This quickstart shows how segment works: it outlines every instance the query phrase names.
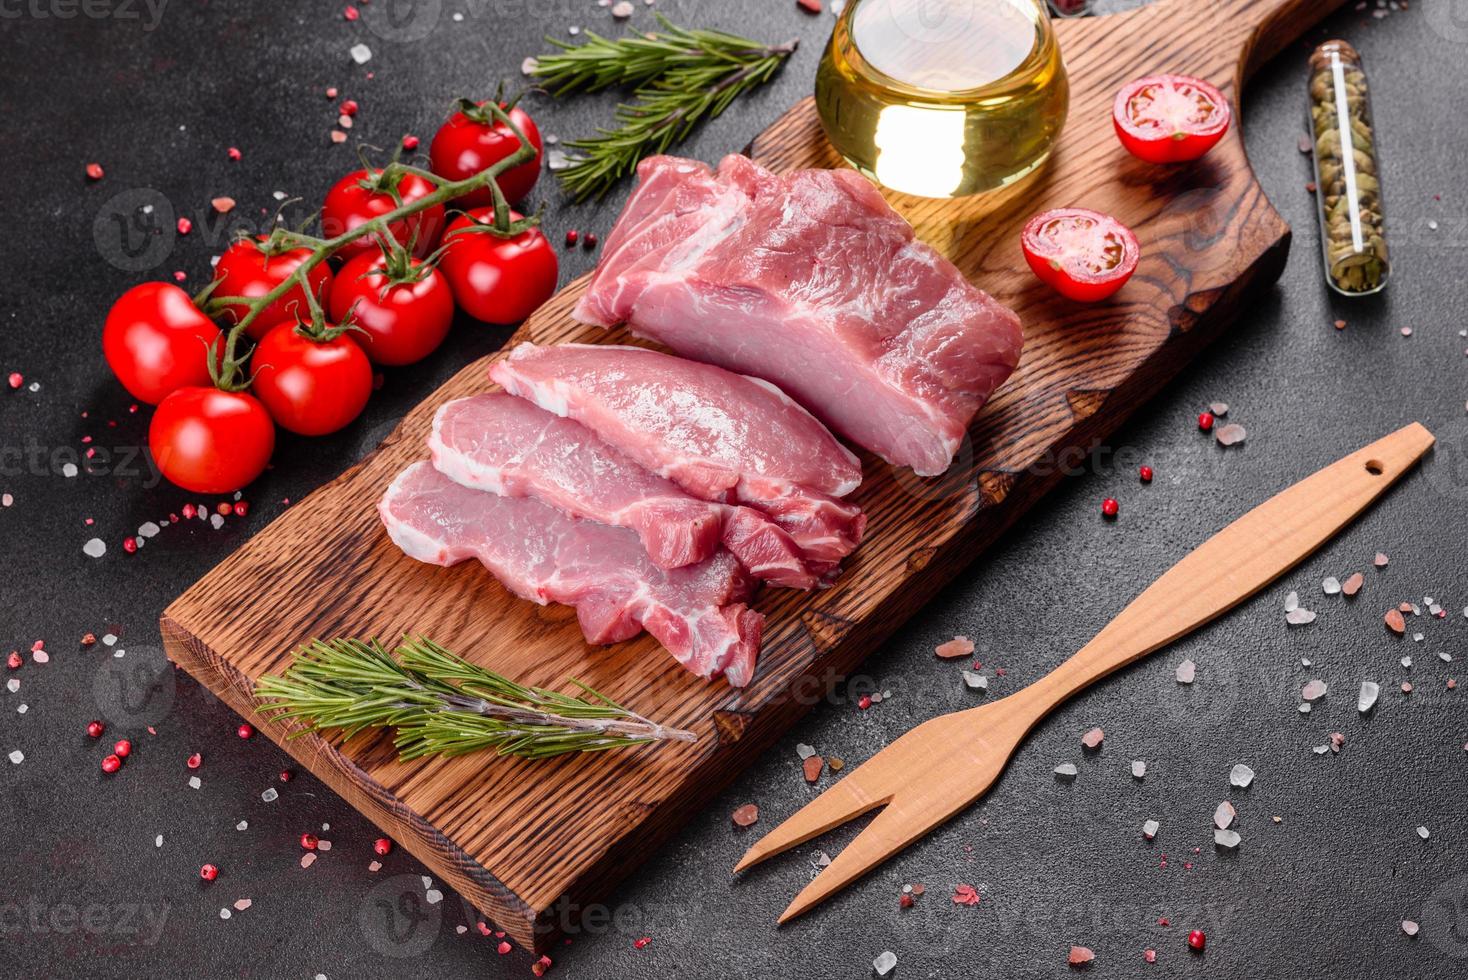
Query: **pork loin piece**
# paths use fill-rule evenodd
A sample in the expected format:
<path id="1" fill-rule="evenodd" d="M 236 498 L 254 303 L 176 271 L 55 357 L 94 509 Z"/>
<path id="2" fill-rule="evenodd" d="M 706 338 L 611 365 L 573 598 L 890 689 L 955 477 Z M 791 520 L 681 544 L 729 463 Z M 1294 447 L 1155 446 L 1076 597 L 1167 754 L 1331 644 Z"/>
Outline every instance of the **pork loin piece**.
<path id="1" fill-rule="evenodd" d="M 605 644 L 629 639 L 645 628 L 685 667 L 702 678 L 723 674 L 732 686 L 744 687 L 753 675 L 764 618 L 744 605 L 752 584 L 734 557 L 721 549 L 702 562 L 672 570 L 659 569 L 649 559 L 637 535 L 629 530 L 578 519 L 533 498 L 504 496 L 460 486 L 423 461 L 402 471 L 379 503 L 380 516 L 392 540 L 411 558 L 447 567 L 468 559 L 478 559 L 510 592 L 541 604 L 552 601 L 573 605 L 588 643 Z"/>
<path id="2" fill-rule="evenodd" d="M 860 485 L 860 463 L 822 424 L 769 383 L 671 355 L 635 347 L 567 344 L 540 347 L 526 342 L 491 367 L 491 377 L 505 389 L 557 415 L 574 419 L 647 469 L 670 480 L 700 499 L 749 505 L 764 512 L 792 536 L 811 570 L 826 576 L 858 544 L 866 521 L 859 508 L 839 498 Z"/>
<path id="3" fill-rule="evenodd" d="M 665 156 L 649 157 L 638 166 L 639 181 L 609 237 L 589 288 L 572 314 L 582 322 L 607 326 L 623 322 L 685 356 L 770 380 L 844 436 L 887 460 L 929 477 L 947 470 L 972 418 L 1018 363 L 1023 338 L 1017 315 L 968 282 L 955 266 L 920 240 L 868 180 L 851 170 L 805 170 L 779 176 L 740 156 L 728 155 L 714 172 L 700 162 Z"/>
<path id="4" fill-rule="evenodd" d="M 437 411 L 428 443 L 436 469 L 461 485 L 504 495 L 534 497 L 572 515 L 636 531 L 654 564 L 669 570 L 709 559 L 723 543 L 754 577 L 794 588 L 812 588 L 819 578 L 805 567 L 798 547 L 788 534 L 756 510 L 697 499 L 670 481 L 647 470 L 578 423 L 544 411 L 531 402 L 496 391 L 449 402 Z"/>

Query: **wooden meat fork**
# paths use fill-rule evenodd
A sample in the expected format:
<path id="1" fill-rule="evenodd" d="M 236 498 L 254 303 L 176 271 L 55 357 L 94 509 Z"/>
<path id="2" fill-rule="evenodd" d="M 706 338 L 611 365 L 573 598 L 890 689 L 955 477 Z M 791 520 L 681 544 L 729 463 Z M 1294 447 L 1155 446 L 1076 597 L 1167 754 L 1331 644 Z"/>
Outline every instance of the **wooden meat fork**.
<path id="1" fill-rule="evenodd" d="M 1433 435 L 1415 422 L 1314 473 L 1244 515 L 1192 551 L 1139 596 L 1080 651 L 1036 683 L 996 702 L 934 718 L 907 732 L 766 835 L 746 853 L 734 870 L 741 871 L 874 809 L 884 807 L 867 828 L 799 894 L 779 918 L 781 924 L 797 917 L 970 805 L 993 785 L 1024 736 L 1057 705 L 1101 678 L 1192 631 L 1244 601 L 1316 550 L 1392 485 L 1435 443 Z"/>

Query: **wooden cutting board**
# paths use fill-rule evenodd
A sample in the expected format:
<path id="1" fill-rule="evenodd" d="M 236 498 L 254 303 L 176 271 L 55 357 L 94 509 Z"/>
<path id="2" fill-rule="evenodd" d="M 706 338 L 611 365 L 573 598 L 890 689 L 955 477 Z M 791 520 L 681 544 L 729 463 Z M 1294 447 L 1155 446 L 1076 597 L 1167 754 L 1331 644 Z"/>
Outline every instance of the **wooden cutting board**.
<path id="1" fill-rule="evenodd" d="M 957 202 L 890 197 L 923 237 L 1023 319 L 1027 342 L 1020 367 L 976 421 L 958 462 L 946 477 L 924 481 L 865 456 L 866 480 L 854 497 L 871 517 L 867 537 L 834 588 L 814 594 L 769 590 L 755 604 L 769 619 L 757 679 L 743 691 L 695 679 L 646 636 L 604 649 L 584 644 L 570 608 L 537 606 L 513 597 L 475 564 L 442 570 L 406 558 L 386 539 L 374 508 L 384 488 L 405 465 L 427 456 L 424 443 L 434 409 L 450 399 L 486 390 L 488 359 L 468 366 L 414 410 L 370 457 L 296 505 L 198 582 L 164 612 L 161 631 L 170 656 L 357 807 L 524 946 L 545 949 L 553 939 L 557 904 L 596 901 L 808 709 L 838 676 L 848 673 L 1059 479 L 1066 450 L 1104 438 L 1223 329 L 1252 290 L 1273 282 L 1284 265 L 1291 233 L 1252 178 L 1237 125 L 1201 163 L 1171 168 L 1147 166 L 1122 151 L 1109 121 L 1113 92 L 1128 79 L 1166 70 L 1203 76 L 1234 98 L 1251 70 L 1340 4 L 1341 0 L 1165 0 L 1126 14 L 1057 23 L 1073 92 L 1068 122 L 1051 163 L 1030 178 L 1000 193 Z M 285 741 L 289 728 L 256 717 L 250 690 L 257 676 L 282 670 L 295 646 L 312 637 L 374 635 L 391 640 L 408 631 L 423 633 L 477 662 L 525 682 L 557 687 L 572 674 L 653 719 L 697 731 L 699 741 L 532 763 L 487 756 L 398 763 L 388 736 L 363 735 L 347 742 L 311 736 Z M 1137 232 L 1143 256 L 1134 278 L 1111 303 L 1080 307 L 1038 285 L 1017 248 L 1018 230 L 1031 213 L 1064 204 L 1111 212 Z M 838 165 L 807 98 L 752 143 L 750 155 L 777 170 Z M 626 342 L 626 335 L 577 325 L 568 316 L 586 281 L 572 282 L 522 326 L 509 343 Z"/>

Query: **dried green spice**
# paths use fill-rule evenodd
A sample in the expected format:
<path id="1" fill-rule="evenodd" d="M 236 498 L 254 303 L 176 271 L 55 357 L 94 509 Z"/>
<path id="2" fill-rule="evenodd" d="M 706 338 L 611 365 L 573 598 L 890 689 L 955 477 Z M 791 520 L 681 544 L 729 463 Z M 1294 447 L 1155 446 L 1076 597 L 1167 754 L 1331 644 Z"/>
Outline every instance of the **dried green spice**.
<path id="1" fill-rule="evenodd" d="M 1358 53 L 1346 42 L 1337 40 L 1322 43 L 1310 57 L 1310 125 L 1326 274 L 1333 287 L 1345 294 L 1358 295 L 1375 292 L 1384 286 L 1390 270 L 1381 202 L 1381 191 L 1376 152 L 1376 135 L 1371 118 L 1369 87 Z"/>

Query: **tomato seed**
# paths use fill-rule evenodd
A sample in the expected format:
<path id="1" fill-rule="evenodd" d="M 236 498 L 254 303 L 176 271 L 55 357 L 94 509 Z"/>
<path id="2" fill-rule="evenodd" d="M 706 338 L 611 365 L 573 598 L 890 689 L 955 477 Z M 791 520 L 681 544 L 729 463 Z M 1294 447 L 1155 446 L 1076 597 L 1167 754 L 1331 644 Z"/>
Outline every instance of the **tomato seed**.
<path id="1" fill-rule="evenodd" d="M 1201 952 L 1204 948 L 1206 943 L 1206 937 L 1203 931 L 1199 930 L 1191 930 L 1187 937 L 1187 943 L 1189 947 L 1195 951 Z"/>
<path id="2" fill-rule="evenodd" d="M 204 864 L 200 869 L 200 878 L 206 881 L 214 881 L 218 875 L 218 871 L 217 867 L 211 864 Z"/>
<path id="3" fill-rule="evenodd" d="M 359 109 L 359 105 L 355 100 L 347 99 L 341 105 L 341 114 L 348 116 L 355 116 Z"/>
<path id="4" fill-rule="evenodd" d="M 402 142 L 403 149 L 410 152 L 415 150 L 420 146 L 420 141 L 418 137 L 410 134 L 403 137 Z"/>
<path id="5" fill-rule="evenodd" d="M 301 847 L 307 850 L 316 850 L 319 845 L 319 840 L 315 835 L 308 832 L 301 835 L 300 842 Z"/>
<path id="6" fill-rule="evenodd" d="M 1101 505 L 1101 511 L 1104 517 L 1109 518 L 1115 518 L 1119 512 L 1119 502 L 1114 498 L 1105 498 Z"/>
<path id="7" fill-rule="evenodd" d="M 1149 483 L 1153 480 L 1154 474 L 1152 467 L 1144 465 L 1139 468 L 1139 474 L 1140 480 L 1144 483 Z"/>
<path id="8" fill-rule="evenodd" d="M 113 754 L 104 758 L 101 763 L 101 768 L 104 773 L 111 774 L 115 773 L 122 767 L 122 761 L 117 755 Z"/>
<path id="9" fill-rule="evenodd" d="M 565 243 L 567 247 L 572 247 L 577 244 L 579 237 L 579 232 L 574 229 L 569 229 L 565 235 Z"/>
<path id="10" fill-rule="evenodd" d="M 116 742 L 114 746 L 114 754 L 120 758 L 126 758 L 130 755 L 131 747 L 130 740 L 124 739 Z"/>
<path id="11" fill-rule="evenodd" d="M 1210 412 L 1205 411 L 1199 414 L 1197 420 L 1198 426 L 1201 431 L 1207 432 L 1211 431 L 1214 425 L 1215 419 L 1214 415 Z"/>
<path id="12" fill-rule="evenodd" d="M 186 761 L 186 764 L 189 769 L 197 769 L 201 765 L 202 759 L 201 754 L 196 752 L 190 755 Z"/>
<path id="13" fill-rule="evenodd" d="M 392 841 L 387 838 L 379 838 L 374 842 L 373 847 L 375 853 L 379 856 L 386 856 L 392 851 Z"/>
<path id="14" fill-rule="evenodd" d="M 190 219 L 186 217 L 179 217 L 176 223 L 177 232 L 181 235 L 188 235 L 192 229 L 192 223 Z"/>
<path id="15" fill-rule="evenodd" d="M 94 720 L 89 723 L 86 730 L 88 735 L 92 738 L 99 738 L 105 731 L 105 725 L 100 721 Z"/>
<path id="16" fill-rule="evenodd" d="M 254 733 L 252 726 L 247 723 L 241 723 L 237 729 L 237 735 L 242 739 L 249 739 Z"/>
<path id="17" fill-rule="evenodd" d="M 94 162 L 86 164 L 85 172 L 87 177 L 94 181 L 102 179 L 104 175 L 104 171 L 100 164 Z"/>

